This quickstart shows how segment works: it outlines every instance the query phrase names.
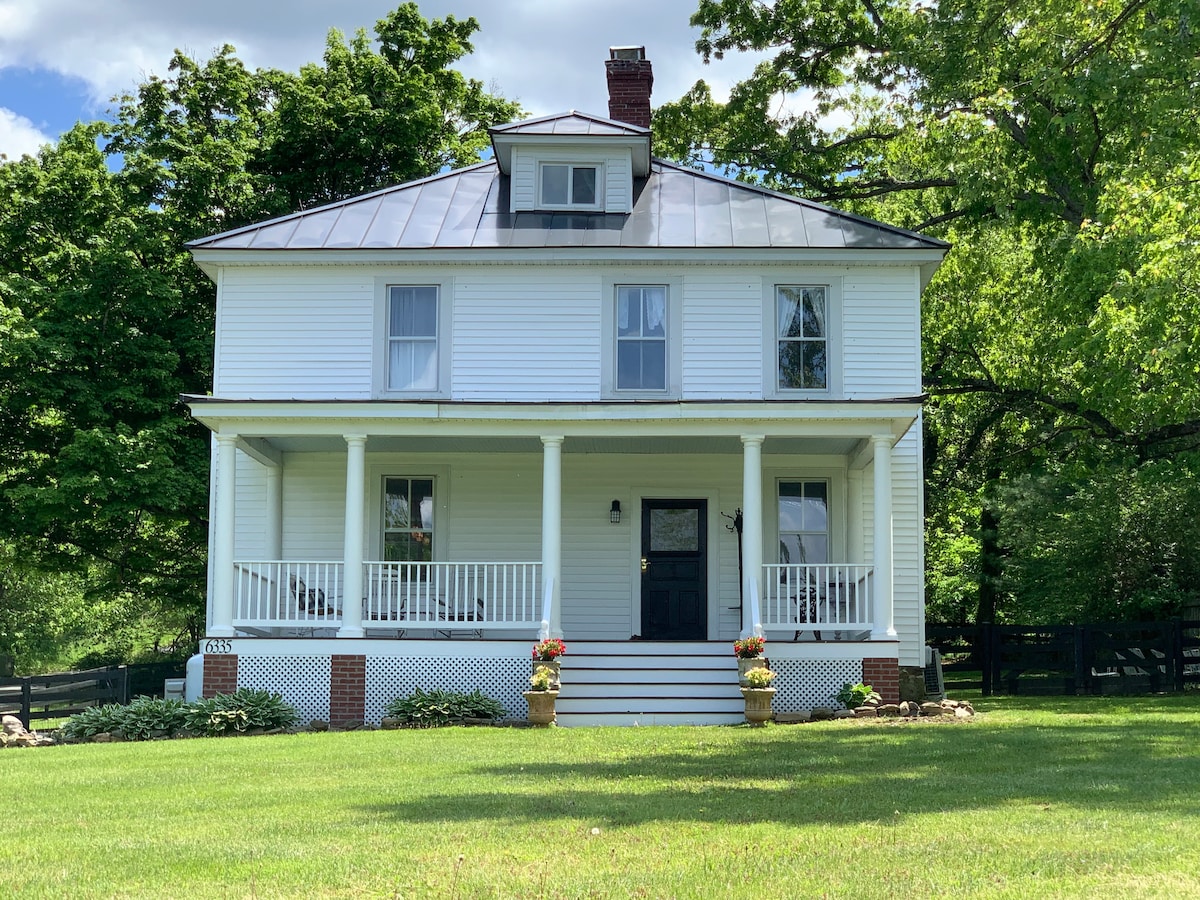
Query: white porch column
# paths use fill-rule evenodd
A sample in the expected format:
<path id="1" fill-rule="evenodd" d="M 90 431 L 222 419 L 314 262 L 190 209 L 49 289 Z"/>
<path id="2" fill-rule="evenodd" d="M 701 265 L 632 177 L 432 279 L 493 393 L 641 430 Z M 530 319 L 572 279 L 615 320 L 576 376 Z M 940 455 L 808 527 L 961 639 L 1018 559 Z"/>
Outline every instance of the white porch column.
<path id="1" fill-rule="evenodd" d="M 283 555 L 282 523 L 283 519 L 282 508 L 282 466 L 268 466 L 264 469 L 266 474 L 265 491 L 265 516 L 264 539 L 266 557 L 270 560 L 281 560 Z"/>
<path id="2" fill-rule="evenodd" d="M 338 633 L 338 638 L 355 638 L 363 636 L 362 613 L 365 523 L 365 448 L 368 436 L 361 434 L 343 435 L 347 445 L 343 587 L 341 601 L 342 625 Z"/>
<path id="3" fill-rule="evenodd" d="M 553 587 L 550 628 L 550 636 L 562 638 L 561 611 L 561 531 L 562 509 L 561 486 L 561 456 L 564 436 L 542 436 L 543 446 L 542 545 L 543 583 L 552 581 Z"/>
<path id="4" fill-rule="evenodd" d="M 212 619 L 208 634 L 215 637 L 230 637 L 234 635 L 233 625 L 235 579 L 234 562 L 237 434 L 217 434 L 217 488 L 212 553 Z"/>
<path id="5" fill-rule="evenodd" d="M 847 506 L 848 542 L 846 556 L 846 562 L 853 564 L 861 564 L 865 562 L 863 507 L 863 471 L 859 469 L 850 469 L 847 473 Z"/>
<path id="6" fill-rule="evenodd" d="M 894 627 L 893 586 L 892 442 L 892 436 L 888 435 L 872 435 L 874 478 L 874 530 L 873 541 L 874 591 L 872 640 L 894 640 L 898 637 Z"/>
<path id="7" fill-rule="evenodd" d="M 761 599 L 763 553 L 762 450 L 765 435 L 743 435 L 743 493 L 742 568 L 743 572 L 742 637 L 748 637 L 755 633 L 756 622 L 751 604 L 751 583 L 758 585 L 757 596 Z"/>

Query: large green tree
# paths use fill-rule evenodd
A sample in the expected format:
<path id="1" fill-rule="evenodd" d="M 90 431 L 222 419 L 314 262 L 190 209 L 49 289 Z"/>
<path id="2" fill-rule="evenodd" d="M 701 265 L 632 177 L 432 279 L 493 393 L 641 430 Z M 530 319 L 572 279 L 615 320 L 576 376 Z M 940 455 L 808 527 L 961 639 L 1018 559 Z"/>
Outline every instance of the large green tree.
<path id="1" fill-rule="evenodd" d="M 792 0 L 702 0 L 692 22 L 702 29 L 698 49 L 706 59 L 748 50 L 767 57 L 721 104 L 702 83 L 655 114 L 657 150 L 943 237 L 956 244 L 925 299 L 925 381 L 931 396 L 927 450 L 931 551 L 930 595 L 934 609 L 962 609 L 965 572 L 970 574 L 979 618 L 1031 613 L 1021 598 L 1050 575 L 1059 596 L 1082 591 L 1088 600 L 1040 606 L 1040 615 L 1118 615 L 1168 611 L 1200 596 L 1195 576 L 1174 564 L 1156 605 L 1120 578 L 1099 585 L 1079 576 L 1065 541 L 1036 568 L 1028 565 L 1038 534 L 1049 536 L 1056 520 L 1103 516 L 1135 496 L 1158 533 L 1174 509 L 1162 465 L 1186 480 L 1200 443 L 1200 341 L 1196 265 L 1200 99 L 1199 0 L 1048 0 Z M 1092 543 L 1117 556 L 1139 551 L 1136 544 L 1105 543 L 1098 529 Z M 1159 474 L 1129 481 L 1145 466 Z"/>
<path id="2" fill-rule="evenodd" d="M 179 393 L 201 391 L 210 386 L 215 290 L 182 247 L 190 239 L 399 181 L 436 173 L 443 165 L 476 160 L 489 126 L 511 119 L 519 110 L 450 68 L 470 49 L 476 20 L 426 20 L 407 2 L 377 24 L 375 42 L 360 31 L 350 43 L 331 31 L 323 65 L 306 65 L 299 74 L 247 69 L 228 46 L 203 63 L 177 51 L 166 78 L 151 77 L 119 102 L 114 121 L 80 124 L 38 155 L 0 164 L 0 545 L 0 594 L 24 615 L 56 615 L 36 598 L 61 597 L 56 573 L 71 571 L 92 605 L 124 612 L 92 620 L 105 632 L 140 616 L 149 641 L 174 635 L 194 638 L 203 627 L 209 439 L 178 402 Z M 0 618 L 0 652 L 35 646 Z M 109 642 L 123 655 L 132 641 Z"/>

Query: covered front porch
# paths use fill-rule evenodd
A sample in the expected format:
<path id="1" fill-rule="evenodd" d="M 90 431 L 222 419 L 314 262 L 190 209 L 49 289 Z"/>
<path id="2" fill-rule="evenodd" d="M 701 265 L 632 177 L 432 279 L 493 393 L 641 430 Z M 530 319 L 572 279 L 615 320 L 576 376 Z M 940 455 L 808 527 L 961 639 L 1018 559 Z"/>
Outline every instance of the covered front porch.
<path id="1" fill-rule="evenodd" d="M 214 431 L 214 480 L 208 636 L 218 638 L 444 640 L 621 639 L 722 641 L 751 634 L 796 643 L 866 641 L 895 643 L 893 483 L 895 445 L 919 415 L 915 403 L 655 403 L 582 405 L 425 403 L 299 403 L 191 398 L 193 413 Z M 394 482 L 410 490 L 409 516 L 426 503 L 428 534 L 412 528 L 409 538 L 427 540 L 427 559 L 387 559 L 386 506 Z M 798 509 L 808 485 L 818 485 L 828 520 L 821 527 L 783 522 L 784 495 Z M 818 561 L 801 558 L 810 547 L 822 548 Z M 418 483 L 429 487 L 423 501 L 412 492 Z"/>

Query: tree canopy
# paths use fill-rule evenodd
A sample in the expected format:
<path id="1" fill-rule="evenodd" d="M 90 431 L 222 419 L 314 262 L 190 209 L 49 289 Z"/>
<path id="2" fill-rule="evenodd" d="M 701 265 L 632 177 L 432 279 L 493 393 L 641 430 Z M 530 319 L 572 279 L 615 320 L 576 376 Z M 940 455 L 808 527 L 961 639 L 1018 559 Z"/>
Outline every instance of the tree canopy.
<path id="1" fill-rule="evenodd" d="M 476 160 L 490 126 L 513 119 L 519 109 L 451 68 L 471 47 L 476 20 L 423 19 L 414 3 L 405 3 L 376 24 L 374 40 L 361 30 L 350 40 L 331 30 L 323 62 L 294 73 L 247 69 L 228 45 L 203 62 L 176 51 L 166 78 L 152 77 L 119 101 L 113 121 L 82 123 L 35 156 L 0 163 L 0 515 L 0 592 L 9 608 L 51 620 L 55 612 L 36 599 L 86 595 L 93 609 L 121 607 L 122 615 L 97 616 L 91 643 L 101 646 L 114 628 L 139 628 L 150 643 L 162 635 L 195 638 L 203 629 L 207 521 L 208 437 L 177 401 L 181 393 L 207 390 L 211 382 L 215 289 L 182 248 L 186 240 L 439 171 L 443 166 Z M 45 637 L 20 636 L 10 618 L 0 618 L 0 650 L 45 662 Z M 131 640 L 110 641 L 114 653 L 128 654 Z"/>
<path id="2" fill-rule="evenodd" d="M 1200 601 L 1200 580 L 1169 546 L 1151 556 L 1162 571 L 1154 577 L 1089 582 L 1078 564 L 1085 535 L 1110 568 L 1146 548 L 1128 531 L 1103 527 L 1115 516 L 1138 522 L 1141 535 L 1167 534 L 1178 519 L 1171 484 L 1190 484 L 1200 467 L 1200 328 L 1197 278 L 1200 45 L 1198 0 L 1103 2 L 1008 0 L 803 0 L 771 4 L 747 0 L 702 0 L 691 22 L 702 30 L 697 49 L 705 59 L 748 50 L 768 56 L 721 104 L 703 82 L 655 113 L 656 149 L 685 161 L 708 165 L 947 239 L 956 245 L 924 297 L 925 385 L 931 396 L 926 438 L 932 609 L 962 610 L 967 584 L 976 593 L 979 617 L 1031 612 L 1027 598 L 1054 593 L 1060 600 L 1034 608 L 1040 616 L 1122 616 L 1170 612 Z"/>

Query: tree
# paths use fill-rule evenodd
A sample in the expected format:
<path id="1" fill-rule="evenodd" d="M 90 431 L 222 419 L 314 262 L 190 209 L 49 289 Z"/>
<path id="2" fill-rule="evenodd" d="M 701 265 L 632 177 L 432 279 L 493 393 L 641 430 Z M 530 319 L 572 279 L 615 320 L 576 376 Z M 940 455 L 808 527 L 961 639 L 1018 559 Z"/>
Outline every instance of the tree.
<path id="1" fill-rule="evenodd" d="M 1199 0 L 1100 2 L 841 0 L 767 4 L 746 0 L 702 0 L 692 22 L 702 29 L 698 49 L 706 59 L 743 49 L 773 54 L 721 105 L 703 83 L 655 114 L 657 150 L 946 238 L 956 245 L 925 297 L 925 382 L 931 398 L 926 445 L 931 536 L 956 549 L 932 548 L 930 559 L 962 559 L 962 536 L 975 541 L 977 616 L 988 618 L 1029 587 L 1023 554 L 1031 551 L 1011 517 L 1044 508 L 1014 503 L 1016 484 L 1058 482 L 1063 498 L 1083 496 L 1066 488 L 1161 464 L 1189 470 L 1200 444 L 1200 344 L 1196 327 L 1197 165 L 1200 155 L 1196 85 L 1200 69 Z M 963 582 L 944 571 L 931 574 L 931 591 Z M 1200 585 L 1188 576 L 1172 602 L 1200 595 Z M 1164 490 L 1168 479 L 1145 480 L 1145 489 Z M 1112 499 L 1110 489 L 1082 493 Z"/>
<path id="2" fill-rule="evenodd" d="M 151 77 L 121 101 L 114 121 L 78 125 L 37 156 L 0 164 L 0 502 L 0 538 L 21 562 L 19 590 L 27 598 L 58 596 L 53 574 L 66 571 L 81 579 L 90 604 L 120 611 L 120 619 L 145 616 L 148 643 L 178 637 L 192 643 L 203 630 L 209 439 L 205 430 L 187 417 L 178 396 L 211 385 L 215 290 L 182 246 L 187 240 L 399 180 L 433 174 L 446 163 L 476 159 L 489 127 L 518 110 L 447 67 L 471 49 L 468 38 L 479 27 L 474 19 L 425 21 L 410 2 L 377 23 L 378 50 L 361 31 L 348 47 L 335 31 L 330 37 L 324 66 L 306 65 L 300 74 L 247 69 L 227 45 L 205 63 L 176 52 L 167 78 Z"/>

